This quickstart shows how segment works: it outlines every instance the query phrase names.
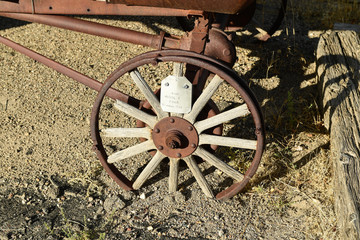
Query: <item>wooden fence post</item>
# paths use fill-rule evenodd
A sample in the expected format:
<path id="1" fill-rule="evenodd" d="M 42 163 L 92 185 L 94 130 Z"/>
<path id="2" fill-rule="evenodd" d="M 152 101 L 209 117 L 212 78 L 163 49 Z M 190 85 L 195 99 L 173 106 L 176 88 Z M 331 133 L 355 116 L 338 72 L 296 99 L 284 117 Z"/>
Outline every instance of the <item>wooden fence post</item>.
<path id="1" fill-rule="evenodd" d="M 338 221 L 338 228 L 340 235 L 340 239 L 360 239 L 360 173 L 360 62 L 360 40 L 357 34 L 352 31 L 328 31 L 320 37 L 317 52 L 317 72 L 319 79 L 324 117 L 324 122 L 326 127 L 330 133 L 330 141 L 331 155 L 334 167 L 334 181 L 335 209 Z"/>

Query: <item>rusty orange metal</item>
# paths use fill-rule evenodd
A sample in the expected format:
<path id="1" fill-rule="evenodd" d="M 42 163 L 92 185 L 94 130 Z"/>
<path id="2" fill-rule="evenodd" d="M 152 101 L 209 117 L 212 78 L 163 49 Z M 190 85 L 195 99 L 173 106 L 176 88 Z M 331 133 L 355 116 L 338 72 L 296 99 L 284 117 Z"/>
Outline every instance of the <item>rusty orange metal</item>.
<path id="1" fill-rule="evenodd" d="M 110 0 L 109 3 L 118 3 L 125 4 L 131 6 L 147 6 L 165 8 L 170 8 L 192 10 L 200 10 L 210 12 L 232 14 L 234 14 L 243 9 L 247 7 L 256 0 L 227 0 L 223 1 L 215 0 Z"/>
<path id="2" fill-rule="evenodd" d="M 131 16 L 129 15 L 138 16 L 177 16 L 202 15 L 204 11 L 203 10 L 183 9 L 167 9 L 153 6 L 129 6 L 124 4 L 112 2 L 112 4 L 109 4 L 105 1 L 81 0 L 39 0 L 21 0 L 17 1 L 0 1 L 0 12 L 24 13 L 39 14 L 58 14 L 81 15 L 116 15 Z"/>

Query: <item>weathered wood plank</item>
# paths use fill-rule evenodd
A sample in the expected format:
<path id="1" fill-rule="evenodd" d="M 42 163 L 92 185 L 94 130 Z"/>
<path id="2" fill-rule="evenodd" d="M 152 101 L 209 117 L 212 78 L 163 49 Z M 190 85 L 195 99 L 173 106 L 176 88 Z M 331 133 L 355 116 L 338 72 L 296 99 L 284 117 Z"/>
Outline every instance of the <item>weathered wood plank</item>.
<path id="1" fill-rule="evenodd" d="M 320 81 L 324 118 L 324 122 L 330 133 L 331 155 L 334 166 L 334 175 L 335 210 L 337 214 L 340 239 L 360 239 L 360 222 L 359 216 L 360 204 L 360 183 L 359 179 L 360 167 L 360 89 L 359 85 L 360 79 L 360 40 L 356 33 L 351 31 L 346 31 L 338 32 L 332 31 L 324 34 L 320 39 L 317 51 L 318 76 Z"/>

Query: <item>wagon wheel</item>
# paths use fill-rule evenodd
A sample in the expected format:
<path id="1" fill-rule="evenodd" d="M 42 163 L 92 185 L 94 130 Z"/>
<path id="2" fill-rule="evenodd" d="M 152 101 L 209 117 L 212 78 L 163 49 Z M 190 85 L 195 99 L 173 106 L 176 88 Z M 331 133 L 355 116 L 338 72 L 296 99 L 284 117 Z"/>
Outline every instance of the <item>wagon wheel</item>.
<path id="1" fill-rule="evenodd" d="M 98 95 L 93 108 L 91 122 L 91 132 L 95 150 L 104 168 L 119 185 L 128 190 L 140 188 L 151 176 L 163 160 L 169 159 L 169 192 L 176 191 L 178 186 L 179 166 L 180 159 L 185 162 L 206 196 L 214 197 L 213 190 L 218 191 L 217 199 L 230 198 L 243 189 L 257 170 L 262 154 L 264 146 L 264 138 L 263 121 L 260 109 L 254 97 L 243 80 L 232 70 L 210 58 L 194 53 L 177 50 L 166 50 L 146 53 L 136 57 L 123 64 L 109 76 Z M 169 76 L 180 76 L 184 73 L 189 77 L 188 70 L 196 67 L 209 73 L 205 86 L 199 96 L 194 95 L 190 105 L 190 110 L 171 112 L 164 111 L 165 107 L 154 93 L 158 89 L 156 78 L 162 80 L 162 91 L 166 93 L 165 87 L 167 83 L 165 79 Z M 133 182 L 128 179 L 128 173 L 122 174 L 119 169 L 124 169 L 130 162 L 128 158 L 133 158 L 145 152 L 150 159 Z M 133 88 L 127 93 L 132 95 L 127 102 L 112 100 L 113 108 L 106 103 L 109 99 L 104 99 L 106 92 L 112 87 L 129 85 L 128 80 L 133 81 Z M 125 138 L 136 139 L 145 138 L 146 140 L 121 149 L 107 148 L 107 141 L 118 141 L 123 144 Z M 220 110 L 216 115 L 203 119 L 198 118 L 203 110 L 210 107 L 214 102 Z M 200 158 L 204 160 L 203 164 L 215 167 L 217 170 L 205 175 L 195 158 Z M 218 136 L 206 131 L 220 126 L 224 127 L 222 136 Z M 195 87 L 203 85 L 193 79 L 188 79 L 194 83 L 190 86 L 180 85 L 186 89 L 193 88 L 193 93 L 198 92 Z M 230 177 L 233 182 L 230 187 L 225 188 L 214 180 L 229 182 Z M 219 145 L 219 149 L 213 152 L 206 147 L 210 145 Z M 145 126 L 141 128 L 136 127 L 136 121 L 145 122 Z M 140 108 L 146 102 L 150 103 L 151 109 Z M 239 163 L 230 167 L 228 158 Z M 133 117 L 132 126 L 128 126 L 130 122 L 125 115 Z M 156 151 L 153 156 L 146 152 L 152 150 Z M 124 118 L 120 119 L 120 114 L 124 114 Z M 99 130 L 100 123 L 104 126 Z M 181 99 L 181 103 L 188 101 Z M 144 99 L 139 99 L 141 94 Z"/>

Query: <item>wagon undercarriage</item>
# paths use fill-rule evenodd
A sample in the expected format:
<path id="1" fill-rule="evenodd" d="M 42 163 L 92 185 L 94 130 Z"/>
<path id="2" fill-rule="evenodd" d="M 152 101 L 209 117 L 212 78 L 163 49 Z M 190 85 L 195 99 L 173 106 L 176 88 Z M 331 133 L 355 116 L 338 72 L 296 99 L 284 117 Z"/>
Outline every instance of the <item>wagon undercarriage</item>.
<path id="1" fill-rule="evenodd" d="M 10 40 L 0 36 L 0 42 L 50 67 L 99 92 L 94 105 L 91 120 L 91 133 L 94 143 L 93 147 L 106 171 L 120 186 L 128 190 L 139 189 L 149 177 L 161 161 L 169 161 L 169 192 L 177 191 L 179 163 L 182 159 L 191 171 L 206 196 L 214 198 L 213 188 L 218 192 L 215 198 L 222 199 L 232 197 L 243 189 L 257 170 L 264 148 L 265 136 L 261 111 L 256 99 L 245 82 L 231 69 L 236 59 L 236 51 L 230 34 L 226 33 L 227 29 L 239 29 L 249 22 L 254 14 L 256 3 L 252 0 L 232 0 L 225 3 L 213 0 L 193 1 L 143 1 L 121 0 L 92 1 L 88 0 L 70 1 L 38 0 L 0 1 L 0 16 L 38 23 L 150 47 L 156 50 L 138 56 L 124 63 L 110 75 L 104 83 L 100 82 L 37 53 Z M 166 16 L 180 17 L 178 22 L 189 30 L 182 36 L 173 36 L 162 32 L 156 35 L 104 25 L 71 17 L 65 15 L 121 15 Z M 135 180 L 131 181 L 121 173 L 117 164 L 143 152 L 149 152 L 151 159 Z M 226 187 L 210 186 L 198 165 L 204 161 L 218 169 L 234 182 Z M 124 141 L 125 137 L 140 139 L 137 144 L 111 153 L 104 147 L 107 141 Z M 246 156 L 247 162 L 242 169 L 228 164 L 225 150 Z M 133 126 L 122 126 L 111 116 L 107 122 L 109 127 L 101 128 L 99 123 L 112 114 L 133 119 Z M 279 14 L 269 30 L 262 35 L 263 40 L 268 39 L 283 17 L 286 1 L 280 3 Z M 124 93 L 119 86 L 129 78 L 133 81 L 135 93 Z M 161 75 L 161 82 L 154 86 L 154 79 L 145 78 L 145 71 L 151 71 L 154 76 Z M 111 99 L 113 107 L 110 112 L 102 106 L 106 95 Z M 229 100 L 226 95 L 230 90 L 237 98 Z"/>

